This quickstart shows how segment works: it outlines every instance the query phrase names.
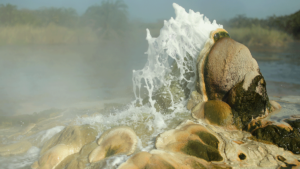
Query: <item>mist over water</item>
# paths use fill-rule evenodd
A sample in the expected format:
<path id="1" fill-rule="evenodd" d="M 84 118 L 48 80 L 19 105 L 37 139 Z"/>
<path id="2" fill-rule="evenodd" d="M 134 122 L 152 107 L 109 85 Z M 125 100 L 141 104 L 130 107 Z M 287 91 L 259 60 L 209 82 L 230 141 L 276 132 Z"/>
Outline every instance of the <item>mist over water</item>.
<path id="1" fill-rule="evenodd" d="M 126 97 L 132 97 L 132 83 L 131 79 L 132 69 L 142 67 L 141 63 L 146 59 L 141 55 L 146 49 L 146 43 L 141 36 L 138 40 L 134 41 L 130 39 L 121 41 L 109 42 L 100 44 L 70 45 L 43 45 L 21 46 L 4 46 L 0 47 L 0 54 L 1 58 L 0 67 L 0 75 L 1 79 L 0 84 L 0 108 L 1 115 L 28 114 L 45 110 L 51 108 L 82 107 L 93 106 L 97 106 L 101 100 L 108 99 Z"/>

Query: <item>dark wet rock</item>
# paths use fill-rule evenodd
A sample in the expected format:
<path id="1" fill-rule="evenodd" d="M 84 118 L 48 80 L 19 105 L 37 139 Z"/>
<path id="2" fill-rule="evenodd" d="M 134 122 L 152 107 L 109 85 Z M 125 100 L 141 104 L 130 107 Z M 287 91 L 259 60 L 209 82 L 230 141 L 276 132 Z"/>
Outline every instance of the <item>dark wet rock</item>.
<path id="1" fill-rule="evenodd" d="M 260 128 L 257 129 L 252 132 L 252 134 L 257 140 L 258 141 L 265 141 L 276 144 L 276 145 L 285 149 L 285 150 L 289 150 L 296 154 L 300 154 L 300 134 L 298 129 L 293 128 L 293 130 L 289 129 L 289 128 L 276 125 L 268 125 L 268 126 Z"/>
<path id="2" fill-rule="evenodd" d="M 292 118 L 293 119 L 285 119 L 284 121 L 290 125 L 294 130 L 298 130 L 300 133 L 300 119 L 296 119 Z"/>
<path id="3" fill-rule="evenodd" d="M 254 119 L 258 117 L 263 117 L 267 115 L 271 108 L 270 105 L 269 100 L 266 89 L 266 83 L 262 75 L 257 75 L 259 76 L 254 77 L 251 82 L 248 88 L 248 90 L 245 90 L 244 86 L 245 80 L 235 85 L 227 94 L 223 99 L 225 102 L 229 104 L 231 108 L 235 111 L 235 119 L 237 118 L 241 120 L 243 130 L 247 130 L 248 124 Z"/>
<path id="4" fill-rule="evenodd" d="M 253 135 L 255 140 L 273 144 L 277 144 L 276 145 L 292 152 L 296 154 L 300 154 L 300 119 L 295 119 L 291 118 L 293 119 L 285 119 L 284 122 L 288 123 L 287 125 L 283 124 L 273 124 L 274 122 L 259 120 L 258 120 L 250 127 L 249 131 L 252 131 L 252 135 Z"/>

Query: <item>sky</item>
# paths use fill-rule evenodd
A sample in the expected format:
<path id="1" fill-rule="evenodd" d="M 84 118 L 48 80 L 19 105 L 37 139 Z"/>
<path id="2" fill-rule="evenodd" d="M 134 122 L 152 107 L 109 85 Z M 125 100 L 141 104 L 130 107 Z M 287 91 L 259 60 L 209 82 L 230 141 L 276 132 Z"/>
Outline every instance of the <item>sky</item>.
<path id="1" fill-rule="evenodd" d="M 128 6 L 129 17 L 132 19 L 138 19 L 142 21 L 149 22 L 154 22 L 161 19 L 168 19 L 171 17 L 175 17 L 175 14 L 172 5 L 174 2 L 185 8 L 187 11 L 190 9 L 205 15 L 211 20 L 220 20 L 229 19 L 237 15 L 242 14 L 246 15 L 248 17 L 265 18 L 269 16 L 276 15 L 276 16 L 292 14 L 299 10 L 300 10 L 300 0 L 228 0 L 123 0 Z M 101 0 L 31 0 L 0 0 L 0 4 L 4 4 L 8 3 L 19 6 L 19 8 L 36 9 L 43 7 L 69 7 L 73 8 L 77 10 L 79 14 L 83 14 L 89 6 L 97 4 L 101 4 Z"/>

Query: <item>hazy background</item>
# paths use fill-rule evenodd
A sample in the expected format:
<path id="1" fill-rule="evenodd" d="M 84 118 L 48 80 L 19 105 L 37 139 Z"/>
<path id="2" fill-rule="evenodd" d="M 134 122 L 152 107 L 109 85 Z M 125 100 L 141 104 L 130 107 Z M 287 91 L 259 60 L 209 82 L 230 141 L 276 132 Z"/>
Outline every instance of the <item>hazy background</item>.
<path id="1" fill-rule="evenodd" d="M 123 0 L 128 6 L 128 10 L 130 19 L 140 19 L 146 22 L 153 22 L 159 19 L 168 19 L 175 15 L 172 5 L 173 2 L 177 3 L 185 8 L 186 10 L 191 9 L 195 11 L 198 11 L 206 16 L 211 20 L 216 19 L 216 20 L 232 18 L 239 14 L 244 14 L 248 17 L 264 18 L 268 16 L 276 15 L 278 16 L 291 14 L 299 10 L 300 2 L 299 0 L 290 0 L 286 1 L 282 0 L 247 0 L 243 1 L 239 0 L 192 0 L 162 0 L 164 1 L 156 0 Z M 89 6 L 97 4 L 101 4 L 101 0 L 50 0 L 52 1 L 44 0 L 0 0 L 0 3 L 3 4 L 9 3 L 17 6 L 21 8 L 33 9 L 37 9 L 41 7 L 68 7 L 76 9 L 79 14 L 83 14 Z"/>
<path id="2" fill-rule="evenodd" d="M 231 31 L 233 37 L 247 45 L 266 45 L 278 47 L 284 46 L 289 42 L 296 40 L 299 36 L 299 26 L 291 25 L 300 16 L 295 14 L 300 8 L 300 0 L 294 0 L 285 1 L 279 0 L 251 1 L 229 0 L 225 1 L 221 0 L 208 1 L 194 0 L 172 0 L 157 1 L 133 0 L 115 1 L 87 0 L 83 1 L 71 0 L 0 0 L 0 115 L 30 114 L 52 108 L 66 108 L 70 107 L 87 108 L 100 108 L 105 100 L 128 98 L 133 98 L 131 75 L 133 69 L 141 69 L 146 61 L 145 51 L 147 50 L 146 33 L 145 29 L 149 28 L 153 36 L 158 36 L 164 20 L 176 16 L 171 3 L 176 2 L 187 10 L 199 11 L 211 20 L 215 19 Z"/>

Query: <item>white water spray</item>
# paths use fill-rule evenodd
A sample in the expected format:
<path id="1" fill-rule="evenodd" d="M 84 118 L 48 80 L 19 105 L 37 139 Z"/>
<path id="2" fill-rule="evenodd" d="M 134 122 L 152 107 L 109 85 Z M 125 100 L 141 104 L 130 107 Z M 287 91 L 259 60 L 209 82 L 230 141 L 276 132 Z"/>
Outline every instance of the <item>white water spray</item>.
<path id="1" fill-rule="evenodd" d="M 155 100 L 152 99 L 154 92 L 158 90 L 161 86 L 170 87 L 172 81 L 186 82 L 191 92 L 194 88 L 196 76 L 187 79 L 184 75 L 187 73 L 192 72 L 196 75 L 196 61 L 201 50 L 209 37 L 211 31 L 224 26 L 217 24 L 215 20 L 211 23 L 208 19 L 198 12 L 191 11 L 190 9 L 188 14 L 185 9 L 175 3 L 173 3 L 176 15 L 175 19 L 172 18 L 168 21 L 164 21 L 164 25 L 160 32 L 159 37 L 155 38 L 152 37 L 149 30 L 147 28 L 147 39 L 149 46 L 146 53 L 148 56 L 148 60 L 145 66 L 142 70 L 133 70 L 133 88 L 136 99 L 142 105 L 142 99 L 140 94 L 143 82 L 148 92 L 149 100 L 152 109 L 154 109 Z M 175 76 L 170 75 L 172 68 L 172 63 L 174 60 L 177 65 L 179 72 L 179 74 Z M 173 97 L 170 91 L 172 101 L 173 103 Z"/>

